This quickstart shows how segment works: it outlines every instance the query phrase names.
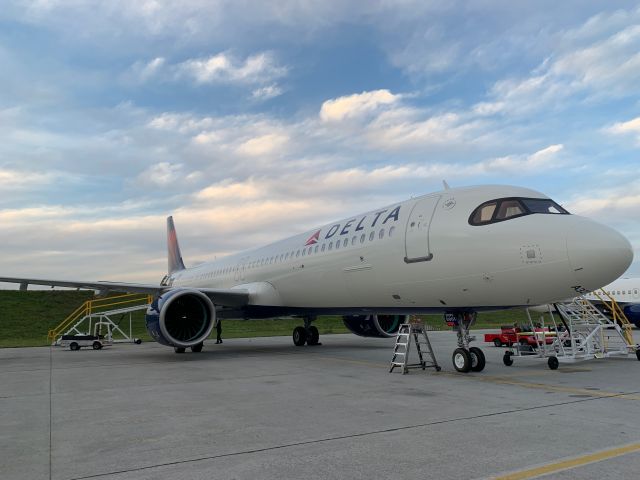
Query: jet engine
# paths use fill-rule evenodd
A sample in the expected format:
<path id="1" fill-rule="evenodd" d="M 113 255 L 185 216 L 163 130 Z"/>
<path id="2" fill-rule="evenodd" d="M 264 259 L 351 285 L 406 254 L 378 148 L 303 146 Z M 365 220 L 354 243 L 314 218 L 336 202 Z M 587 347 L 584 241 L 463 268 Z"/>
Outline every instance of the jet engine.
<path id="1" fill-rule="evenodd" d="M 192 289 L 177 289 L 167 291 L 155 298 L 146 311 L 145 321 L 147 330 L 153 339 L 162 345 L 185 348 L 200 344 L 208 337 L 216 323 L 216 312 L 212 301 L 200 291 Z"/>
<path id="2" fill-rule="evenodd" d="M 395 336 L 401 324 L 407 322 L 407 316 L 401 315 L 357 315 L 353 316 L 343 316 L 343 324 L 354 334 L 365 337 L 374 337 L 383 338 Z"/>
<path id="3" fill-rule="evenodd" d="M 624 307 L 624 313 L 628 320 L 632 323 L 638 328 L 640 328 L 640 304 L 630 304 Z"/>

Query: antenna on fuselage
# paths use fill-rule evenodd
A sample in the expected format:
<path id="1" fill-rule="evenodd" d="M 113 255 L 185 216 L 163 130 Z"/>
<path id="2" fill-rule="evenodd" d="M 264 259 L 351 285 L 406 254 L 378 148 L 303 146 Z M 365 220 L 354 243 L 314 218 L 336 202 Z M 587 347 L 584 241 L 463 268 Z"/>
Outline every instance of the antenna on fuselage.
<path id="1" fill-rule="evenodd" d="M 444 180 L 442 181 L 444 189 L 445 190 L 449 190 L 450 188 L 450 187 L 446 180 Z"/>

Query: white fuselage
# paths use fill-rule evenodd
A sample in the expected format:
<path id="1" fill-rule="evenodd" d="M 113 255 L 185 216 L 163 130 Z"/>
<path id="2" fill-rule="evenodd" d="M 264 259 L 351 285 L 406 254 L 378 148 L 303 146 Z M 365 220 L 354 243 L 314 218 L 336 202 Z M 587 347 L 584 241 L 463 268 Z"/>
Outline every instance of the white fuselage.
<path id="1" fill-rule="evenodd" d="M 576 215 L 535 213 L 485 225 L 470 225 L 470 215 L 480 205 L 493 199 L 512 197 L 547 199 L 543 194 L 529 189 L 507 186 L 484 186 L 444 190 L 343 219 L 266 246 L 176 272 L 169 277 L 169 285 L 208 288 L 240 288 L 250 291 L 250 305 L 340 311 L 360 308 L 375 311 L 443 311 L 462 308 L 486 309 L 546 303 L 596 289 L 618 277 L 625 271 L 632 259 L 631 247 L 626 239 L 612 229 Z"/>
<path id="2" fill-rule="evenodd" d="M 602 290 L 615 299 L 618 304 L 640 303 L 640 278 L 622 278 L 600 288 L 596 293 L 600 293 Z M 593 294 L 590 294 L 586 297 L 591 300 L 598 300 L 597 296 Z M 605 296 L 603 300 L 609 300 Z"/>

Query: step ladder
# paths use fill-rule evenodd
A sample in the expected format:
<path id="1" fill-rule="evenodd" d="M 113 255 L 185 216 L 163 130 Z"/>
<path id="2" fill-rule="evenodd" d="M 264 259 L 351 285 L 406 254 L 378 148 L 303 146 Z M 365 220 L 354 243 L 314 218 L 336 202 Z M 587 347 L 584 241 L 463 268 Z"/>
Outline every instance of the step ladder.
<path id="1" fill-rule="evenodd" d="M 422 368 L 423 371 L 427 368 L 434 368 L 439 372 L 441 368 L 438 364 L 429 340 L 426 327 L 421 321 L 415 321 L 417 322 L 401 324 L 398 331 L 392 359 L 389 372 L 393 372 L 394 368 L 398 367 L 402 367 L 402 373 L 406 374 L 410 368 Z M 412 341 L 415 345 L 419 359 L 418 363 L 409 364 L 409 355 Z M 424 360 L 428 356 L 431 360 Z"/>

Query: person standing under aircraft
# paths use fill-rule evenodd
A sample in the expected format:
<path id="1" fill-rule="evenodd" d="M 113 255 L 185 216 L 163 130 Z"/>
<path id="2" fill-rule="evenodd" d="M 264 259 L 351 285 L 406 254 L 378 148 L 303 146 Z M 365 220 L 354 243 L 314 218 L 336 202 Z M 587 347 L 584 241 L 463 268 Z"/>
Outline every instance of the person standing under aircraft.
<path id="1" fill-rule="evenodd" d="M 217 337 L 216 344 L 220 344 L 223 343 L 221 337 L 221 332 L 222 330 L 221 325 L 221 321 L 219 318 L 216 327 Z"/>

